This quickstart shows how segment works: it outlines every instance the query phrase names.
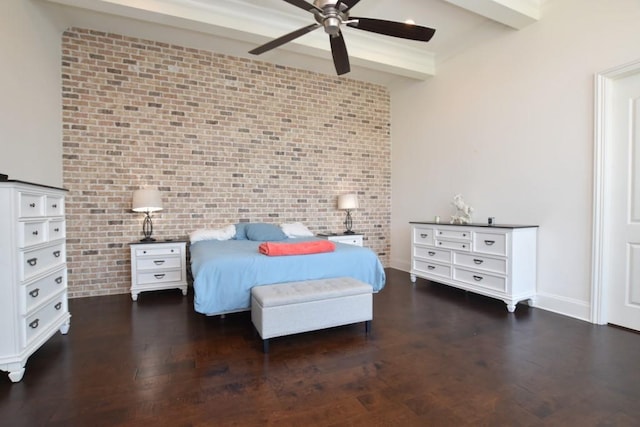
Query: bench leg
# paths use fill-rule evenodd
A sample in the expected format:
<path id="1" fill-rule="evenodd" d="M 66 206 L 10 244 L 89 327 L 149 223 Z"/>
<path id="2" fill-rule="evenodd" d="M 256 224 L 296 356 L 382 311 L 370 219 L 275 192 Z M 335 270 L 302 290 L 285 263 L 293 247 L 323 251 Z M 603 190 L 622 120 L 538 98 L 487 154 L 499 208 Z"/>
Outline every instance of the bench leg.
<path id="1" fill-rule="evenodd" d="M 264 339 L 263 342 L 263 353 L 268 354 L 269 352 L 269 339 Z"/>
<path id="2" fill-rule="evenodd" d="M 369 321 L 365 321 L 365 334 L 369 334 L 371 330 L 371 320 L 367 320 Z"/>

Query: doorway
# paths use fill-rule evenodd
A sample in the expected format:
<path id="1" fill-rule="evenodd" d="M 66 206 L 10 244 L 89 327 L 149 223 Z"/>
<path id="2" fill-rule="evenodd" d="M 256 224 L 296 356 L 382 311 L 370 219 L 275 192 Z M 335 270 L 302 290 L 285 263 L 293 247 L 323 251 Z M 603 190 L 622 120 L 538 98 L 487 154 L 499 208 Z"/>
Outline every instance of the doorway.
<path id="1" fill-rule="evenodd" d="M 640 331 L 640 60 L 599 74 L 596 78 L 596 98 L 594 176 L 593 281 L 592 286 L 592 322 L 600 324 L 610 323 Z"/>

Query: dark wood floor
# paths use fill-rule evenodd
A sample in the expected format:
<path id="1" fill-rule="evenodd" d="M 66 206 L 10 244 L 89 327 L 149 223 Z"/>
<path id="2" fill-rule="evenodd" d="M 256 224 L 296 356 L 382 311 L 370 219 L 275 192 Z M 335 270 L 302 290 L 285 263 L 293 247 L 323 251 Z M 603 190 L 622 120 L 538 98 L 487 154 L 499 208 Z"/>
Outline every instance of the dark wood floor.
<path id="1" fill-rule="evenodd" d="M 179 291 L 143 293 L 136 304 L 127 295 L 71 300 L 72 324 L 69 336 L 56 335 L 30 358 L 23 381 L 12 385 L 4 375 L 0 382 L 0 424 L 4 426 L 228 426 L 232 425 L 339 426 L 479 426 L 640 426 L 640 335 L 629 331 L 586 323 L 522 305 L 510 315 L 503 303 L 421 280 L 413 287 L 406 273 L 389 269 L 386 289 L 374 297 L 373 333 L 367 338 L 362 324 L 274 339 L 268 356 L 263 354 L 247 313 L 208 318 L 192 311 L 193 296 L 183 297 Z"/>

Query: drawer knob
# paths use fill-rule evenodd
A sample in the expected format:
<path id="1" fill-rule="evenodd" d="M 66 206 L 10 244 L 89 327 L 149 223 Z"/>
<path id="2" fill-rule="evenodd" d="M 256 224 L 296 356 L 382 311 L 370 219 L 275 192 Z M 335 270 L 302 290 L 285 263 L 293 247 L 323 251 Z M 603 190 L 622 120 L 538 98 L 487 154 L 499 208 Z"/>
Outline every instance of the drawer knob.
<path id="1" fill-rule="evenodd" d="M 154 274 L 154 277 L 157 279 L 161 279 L 165 277 L 165 274 L 163 273 L 161 274 Z"/>
<path id="2" fill-rule="evenodd" d="M 465 246 L 463 243 L 462 248 L 466 248 L 466 244 Z"/>
<path id="3" fill-rule="evenodd" d="M 62 306 L 62 304 L 63 303 L 60 302 L 56 303 L 54 307 L 56 310 L 60 310 Z"/>
<path id="4" fill-rule="evenodd" d="M 474 263 L 478 265 L 482 264 L 484 261 L 480 259 L 473 259 Z"/>
<path id="5" fill-rule="evenodd" d="M 436 253 L 432 251 L 429 251 L 428 254 L 430 256 L 435 256 Z"/>
<path id="6" fill-rule="evenodd" d="M 427 238 L 428 236 L 428 234 L 423 233 L 419 235 L 421 236 L 419 237 L 423 238 Z"/>
<path id="7" fill-rule="evenodd" d="M 29 295 L 34 298 L 37 298 L 39 294 L 39 288 L 37 288 L 29 292 Z"/>
<path id="8" fill-rule="evenodd" d="M 60 276 L 56 278 L 55 281 L 58 284 L 62 283 L 63 279 L 63 278 L 64 277 Z"/>
<path id="9" fill-rule="evenodd" d="M 477 281 L 478 281 L 478 282 L 483 280 L 483 277 L 481 276 L 473 275 L 474 280 Z"/>
<path id="10" fill-rule="evenodd" d="M 55 233 L 56 231 L 56 233 L 60 231 L 60 229 L 59 228 L 55 228 L 54 231 Z"/>
<path id="11" fill-rule="evenodd" d="M 31 233 L 35 236 L 39 235 L 38 234 L 38 231 L 36 230 Z"/>
<path id="12" fill-rule="evenodd" d="M 160 265 L 164 264 L 165 260 L 154 260 L 154 264 L 159 265 Z"/>
<path id="13" fill-rule="evenodd" d="M 465 237 L 468 235 L 465 233 L 463 233 L 462 236 Z"/>
<path id="14" fill-rule="evenodd" d="M 38 327 L 39 323 L 39 319 L 35 319 L 35 320 L 30 323 L 29 322 L 29 327 L 33 329 L 36 329 Z"/>
<path id="15" fill-rule="evenodd" d="M 54 257 L 58 258 L 59 256 L 60 258 L 61 252 L 59 251 L 54 251 L 53 253 Z"/>
<path id="16" fill-rule="evenodd" d="M 35 203 L 31 203 L 30 202 L 29 207 L 34 208 L 36 207 L 36 204 Z"/>
<path id="17" fill-rule="evenodd" d="M 432 265 L 429 265 L 428 268 L 430 270 L 434 270 L 436 267 Z"/>
<path id="18" fill-rule="evenodd" d="M 31 266 L 36 266 L 37 262 L 37 258 L 32 258 L 28 260 L 27 259 L 27 263 Z"/>
<path id="19" fill-rule="evenodd" d="M 54 203 L 53 205 L 52 203 L 52 208 L 54 208 L 54 209 L 58 207 L 58 205 Z"/>
<path id="20" fill-rule="evenodd" d="M 491 246 L 496 242 L 493 240 L 484 240 L 485 245 L 490 246 Z"/>

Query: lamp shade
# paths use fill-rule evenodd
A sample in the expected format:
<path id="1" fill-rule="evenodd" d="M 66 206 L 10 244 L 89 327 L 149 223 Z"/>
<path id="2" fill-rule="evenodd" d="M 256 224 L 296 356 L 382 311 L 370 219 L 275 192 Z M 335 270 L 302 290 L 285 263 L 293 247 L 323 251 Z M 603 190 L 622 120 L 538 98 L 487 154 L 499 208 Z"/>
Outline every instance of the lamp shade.
<path id="1" fill-rule="evenodd" d="M 162 204 L 161 193 L 156 189 L 141 189 L 133 191 L 132 202 L 132 211 L 137 212 L 152 212 L 159 211 L 163 209 Z"/>
<path id="2" fill-rule="evenodd" d="M 359 206 L 357 196 L 354 192 L 350 194 L 346 194 L 338 196 L 338 209 L 344 210 L 357 209 Z"/>

